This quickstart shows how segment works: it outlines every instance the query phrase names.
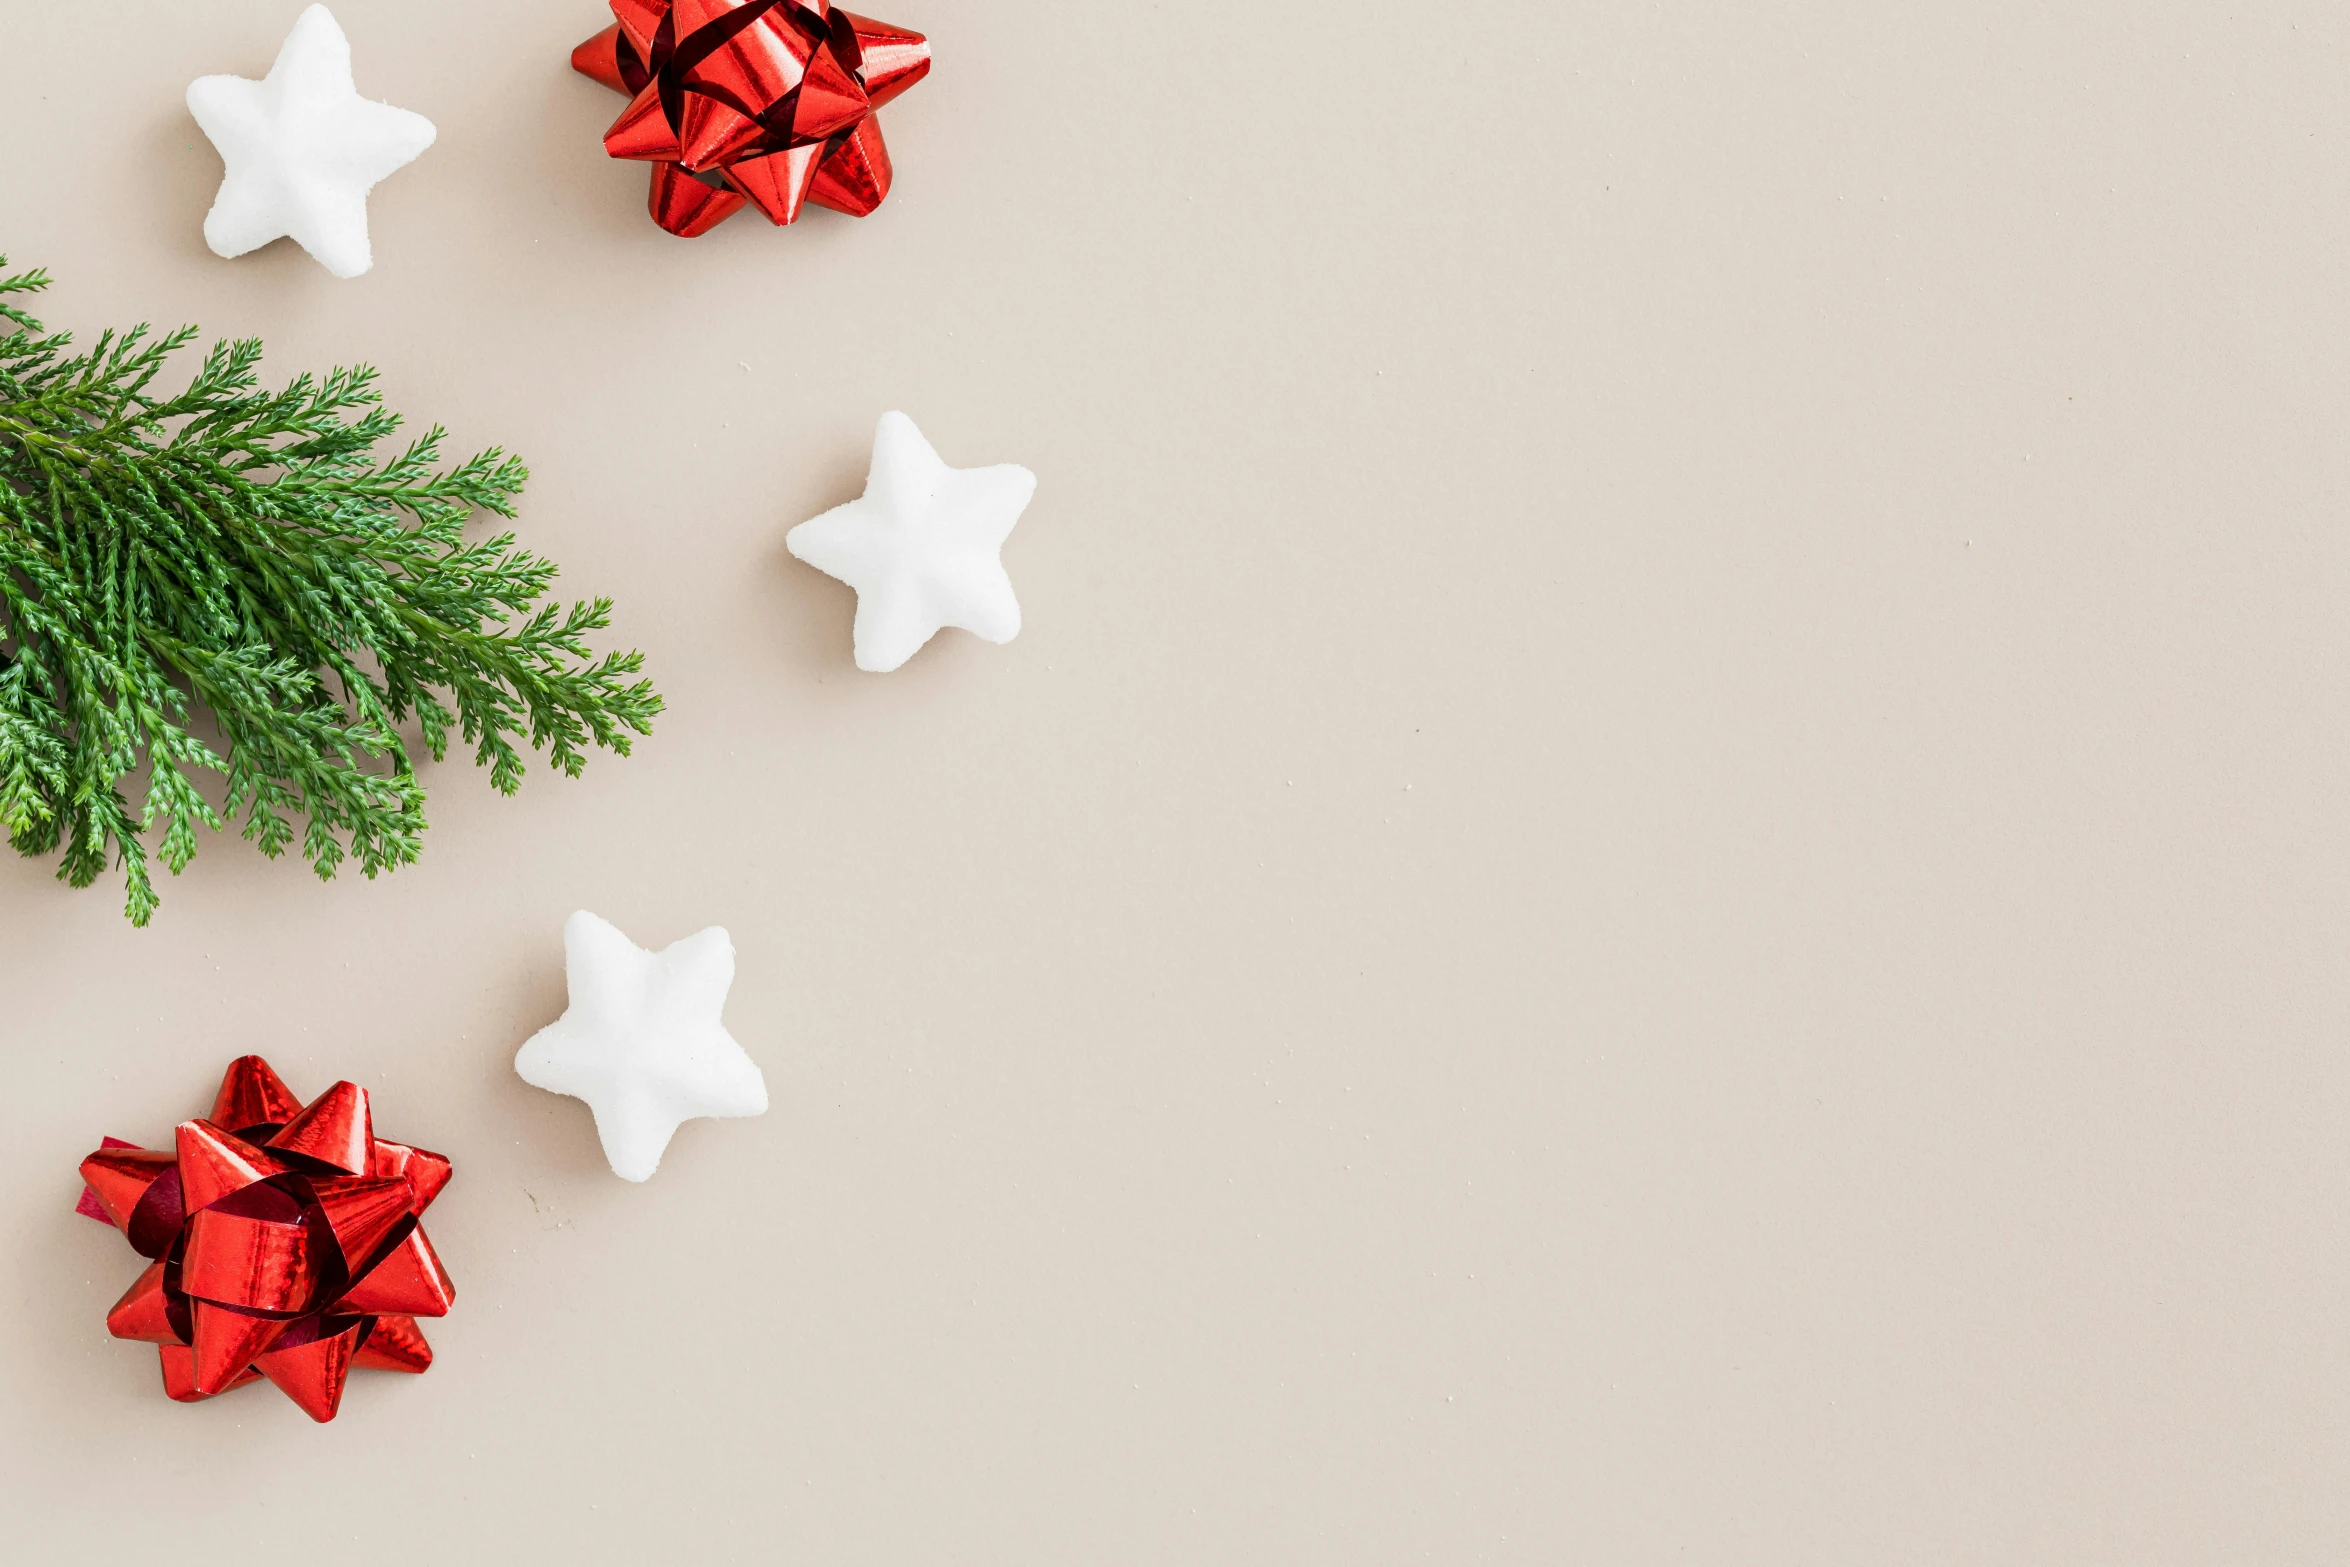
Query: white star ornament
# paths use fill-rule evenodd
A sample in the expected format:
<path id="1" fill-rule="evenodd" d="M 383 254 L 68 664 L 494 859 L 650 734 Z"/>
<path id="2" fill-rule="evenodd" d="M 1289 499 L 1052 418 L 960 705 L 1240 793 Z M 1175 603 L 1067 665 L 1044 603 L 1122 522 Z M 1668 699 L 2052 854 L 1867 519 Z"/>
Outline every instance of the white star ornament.
<path id="1" fill-rule="evenodd" d="M 365 204 L 372 186 L 419 156 L 435 140 L 435 126 L 421 115 L 362 98 L 355 89 L 348 40 L 324 5 L 312 5 L 302 13 L 263 82 L 222 74 L 198 79 L 187 90 L 188 109 L 224 159 L 225 177 L 204 225 L 205 241 L 221 257 L 237 257 L 282 237 L 291 237 L 338 278 L 357 277 L 373 264 Z"/>
<path id="2" fill-rule="evenodd" d="M 785 539 L 795 557 L 855 588 L 858 600 L 853 629 L 854 662 L 862 671 L 885 672 L 899 668 L 942 627 L 959 627 L 997 645 L 1011 640 L 1021 628 L 1021 612 L 998 552 L 1036 490 L 1035 475 L 1017 464 L 962 470 L 946 466 L 909 417 L 895 411 L 883 414 L 876 432 L 866 488 L 862 497 L 796 526 Z"/>
<path id="3" fill-rule="evenodd" d="M 757 1116 L 768 1110 L 763 1074 L 721 1024 L 721 1012 L 735 973 L 735 953 L 726 930 L 713 926 L 655 953 L 644 951 L 608 922 L 581 910 L 564 927 L 569 1009 L 523 1045 L 514 1060 L 517 1073 L 531 1085 L 589 1103 L 607 1160 L 617 1176 L 640 1183 L 653 1175 L 679 1124 L 694 1118 Z"/>

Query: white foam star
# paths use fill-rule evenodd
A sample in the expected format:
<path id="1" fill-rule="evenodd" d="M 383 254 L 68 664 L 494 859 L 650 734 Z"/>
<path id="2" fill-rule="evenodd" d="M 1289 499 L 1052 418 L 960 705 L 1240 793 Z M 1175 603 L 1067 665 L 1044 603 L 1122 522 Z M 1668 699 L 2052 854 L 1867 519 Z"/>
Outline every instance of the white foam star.
<path id="1" fill-rule="evenodd" d="M 639 1182 L 651 1177 L 679 1125 L 693 1118 L 756 1116 L 769 1108 L 763 1075 L 721 1023 L 721 1012 L 735 973 L 735 952 L 725 929 L 714 926 L 652 954 L 591 912 L 573 913 L 564 928 L 569 1009 L 523 1045 L 514 1060 L 517 1073 L 531 1085 L 588 1102 L 608 1161 L 616 1175 Z"/>
<path id="2" fill-rule="evenodd" d="M 265 80 L 257 82 L 229 75 L 206 76 L 189 85 L 188 109 L 222 156 L 226 175 L 203 227 L 208 245 L 222 257 L 237 257 L 283 236 L 291 237 L 338 278 L 358 277 L 372 266 L 366 209 L 366 194 L 376 183 L 418 157 L 435 140 L 435 126 L 422 116 L 357 95 L 347 39 L 325 6 L 312 5 L 300 15 Z"/>
<path id="3" fill-rule="evenodd" d="M 944 626 L 960 627 L 992 643 L 1008 643 L 1021 629 L 1021 612 L 998 552 L 1034 493 L 1036 478 L 1017 464 L 962 470 L 947 467 L 907 415 L 890 411 L 879 420 L 864 495 L 793 528 L 785 540 L 792 555 L 853 587 L 859 595 L 852 636 L 855 664 L 864 671 L 885 672 L 899 667 Z"/>

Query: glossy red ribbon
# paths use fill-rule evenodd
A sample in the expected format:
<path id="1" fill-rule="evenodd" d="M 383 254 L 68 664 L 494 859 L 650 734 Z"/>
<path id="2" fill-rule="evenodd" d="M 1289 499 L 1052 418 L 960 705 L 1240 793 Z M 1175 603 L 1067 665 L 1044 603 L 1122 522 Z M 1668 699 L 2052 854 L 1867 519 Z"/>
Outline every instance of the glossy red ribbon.
<path id="1" fill-rule="evenodd" d="M 316 1421 L 333 1419 L 352 1366 L 422 1373 L 433 1355 L 414 1318 L 447 1314 L 455 1291 L 417 1220 L 451 1178 L 452 1164 L 442 1155 L 375 1137 L 367 1091 L 346 1080 L 302 1106 L 262 1057 L 246 1055 L 230 1065 L 209 1118 L 180 1123 L 172 1152 L 149 1150 L 110 1137 L 79 1166 L 87 1186 L 76 1211 L 116 1226 L 151 1264 L 107 1315 L 113 1336 L 158 1344 L 166 1393 L 176 1401 L 195 1402 L 266 1376 Z"/>
<path id="2" fill-rule="evenodd" d="M 923 35 L 845 12 L 823 0 L 609 0 L 617 22 L 573 50 L 573 68 L 632 99 L 603 139 L 610 157 L 651 162 L 650 212 L 662 228 L 686 238 L 703 234 L 750 202 L 779 226 L 795 220 L 808 200 L 859 217 L 874 211 L 888 194 L 893 172 L 873 111 L 913 85 L 930 71 L 930 48 Z"/>

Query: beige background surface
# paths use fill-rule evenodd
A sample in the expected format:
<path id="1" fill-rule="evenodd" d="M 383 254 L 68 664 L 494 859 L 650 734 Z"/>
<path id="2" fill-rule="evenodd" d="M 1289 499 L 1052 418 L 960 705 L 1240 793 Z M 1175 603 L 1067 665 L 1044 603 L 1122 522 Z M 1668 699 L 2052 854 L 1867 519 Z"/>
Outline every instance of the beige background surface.
<path id="1" fill-rule="evenodd" d="M 12 856 L 1 866 L 0 1481 L 13 1560 L 164 1550 L 174 1562 L 2340 1562 L 2350 1555 L 2346 1243 L 2346 620 L 2345 21 L 2328 6 L 1753 6 L 894 4 L 885 15 L 933 34 L 938 71 L 885 116 L 900 183 L 880 215 L 669 240 L 597 140 L 618 102 L 564 69 L 591 0 L 340 0 L 363 89 L 435 118 L 440 144 L 374 197 L 375 273 L 340 284 L 287 244 L 230 264 L 199 240 L 219 165 L 180 107 L 191 76 L 265 70 L 296 4 L 11 5 L 0 249 L 59 275 L 43 313 L 82 332 L 139 318 L 267 337 L 275 374 L 372 359 L 393 407 L 532 462 L 521 533 L 617 610 L 671 705 L 639 755 L 499 801 L 466 762 L 437 768 L 425 862 L 382 883 L 335 883 L 214 839 L 145 934 Z M 344 1074 L 374 1089 L 380 1126 L 457 1158 L 431 1230 L 461 1289 L 426 1378 L 361 1377 L 325 1429 L 264 1388 L 182 1409 L 100 1318 L 136 1270 L 126 1246 L 72 1214 L 74 1161 L 104 1132 L 156 1140 L 252 1048 L 310 1094 Z M 511 1052 L 563 1006 L 560 922 L 585 905 L 653 944 L 722 922 L 743 956 L 727 1017 L 772 1086 L 764 1120 L 689 1125 L 645 1188 L 604 1171 L 584 1106 L 521 1085 Z M 857 491 L 875 417 L 907 409 L 953 463 L 1025 462 L 1042 488 L 1006 553 L 1029 628 L 1002 650 L 950 633 L 892 677 L 849 666 L 850 593 L 785 556 L 784 529 Z"/>

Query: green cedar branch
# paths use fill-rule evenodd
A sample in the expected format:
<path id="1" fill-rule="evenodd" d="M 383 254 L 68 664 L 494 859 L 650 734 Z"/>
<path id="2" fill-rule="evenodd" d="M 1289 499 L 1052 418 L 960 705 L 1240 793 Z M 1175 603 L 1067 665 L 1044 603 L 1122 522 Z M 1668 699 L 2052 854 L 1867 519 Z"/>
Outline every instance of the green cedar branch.
<path id="1" fill-rule="evenodd" d="M 323 879 L 351 860 L 369 877 L 415 860 L 426 823 L 413 743 L 437 761 L 460 738 L 505 795 L 519 787 L 526 747 L 576 777 L 591 746 L 625 755 L 663 707 L 634 653 L 595 655 L 588 639 L 609 626 L 611 601 L 545 602 L 558 568 L 501 535 L 468 543 L 462 532 L 478 511 L 511 519 L 527 470 L 494 448 L 442 469 L 439 427 L 384 459 L 376 451 L 400 430 L 363 365 L 258 390 L 259 342 L 214 343 L 184 390 L 159 395 L 154 383 L 195 329 L 107 331 L 83 354 L 22 307 L 49 279 L 39 270 L 8 275 L 0 256 L 0 830 L 27 857 L 59 856 L 59 877 L 79 888 L 119 866 L 131 923 L 146 925 L 157 904 L 149 850 L 176 875 L 195 855 L 199 834 L 244 819 L 243 836 L 273 858 L 294 845 Z M 197 709 L 209 714 L 217 747 L 188 728 Z"/>

